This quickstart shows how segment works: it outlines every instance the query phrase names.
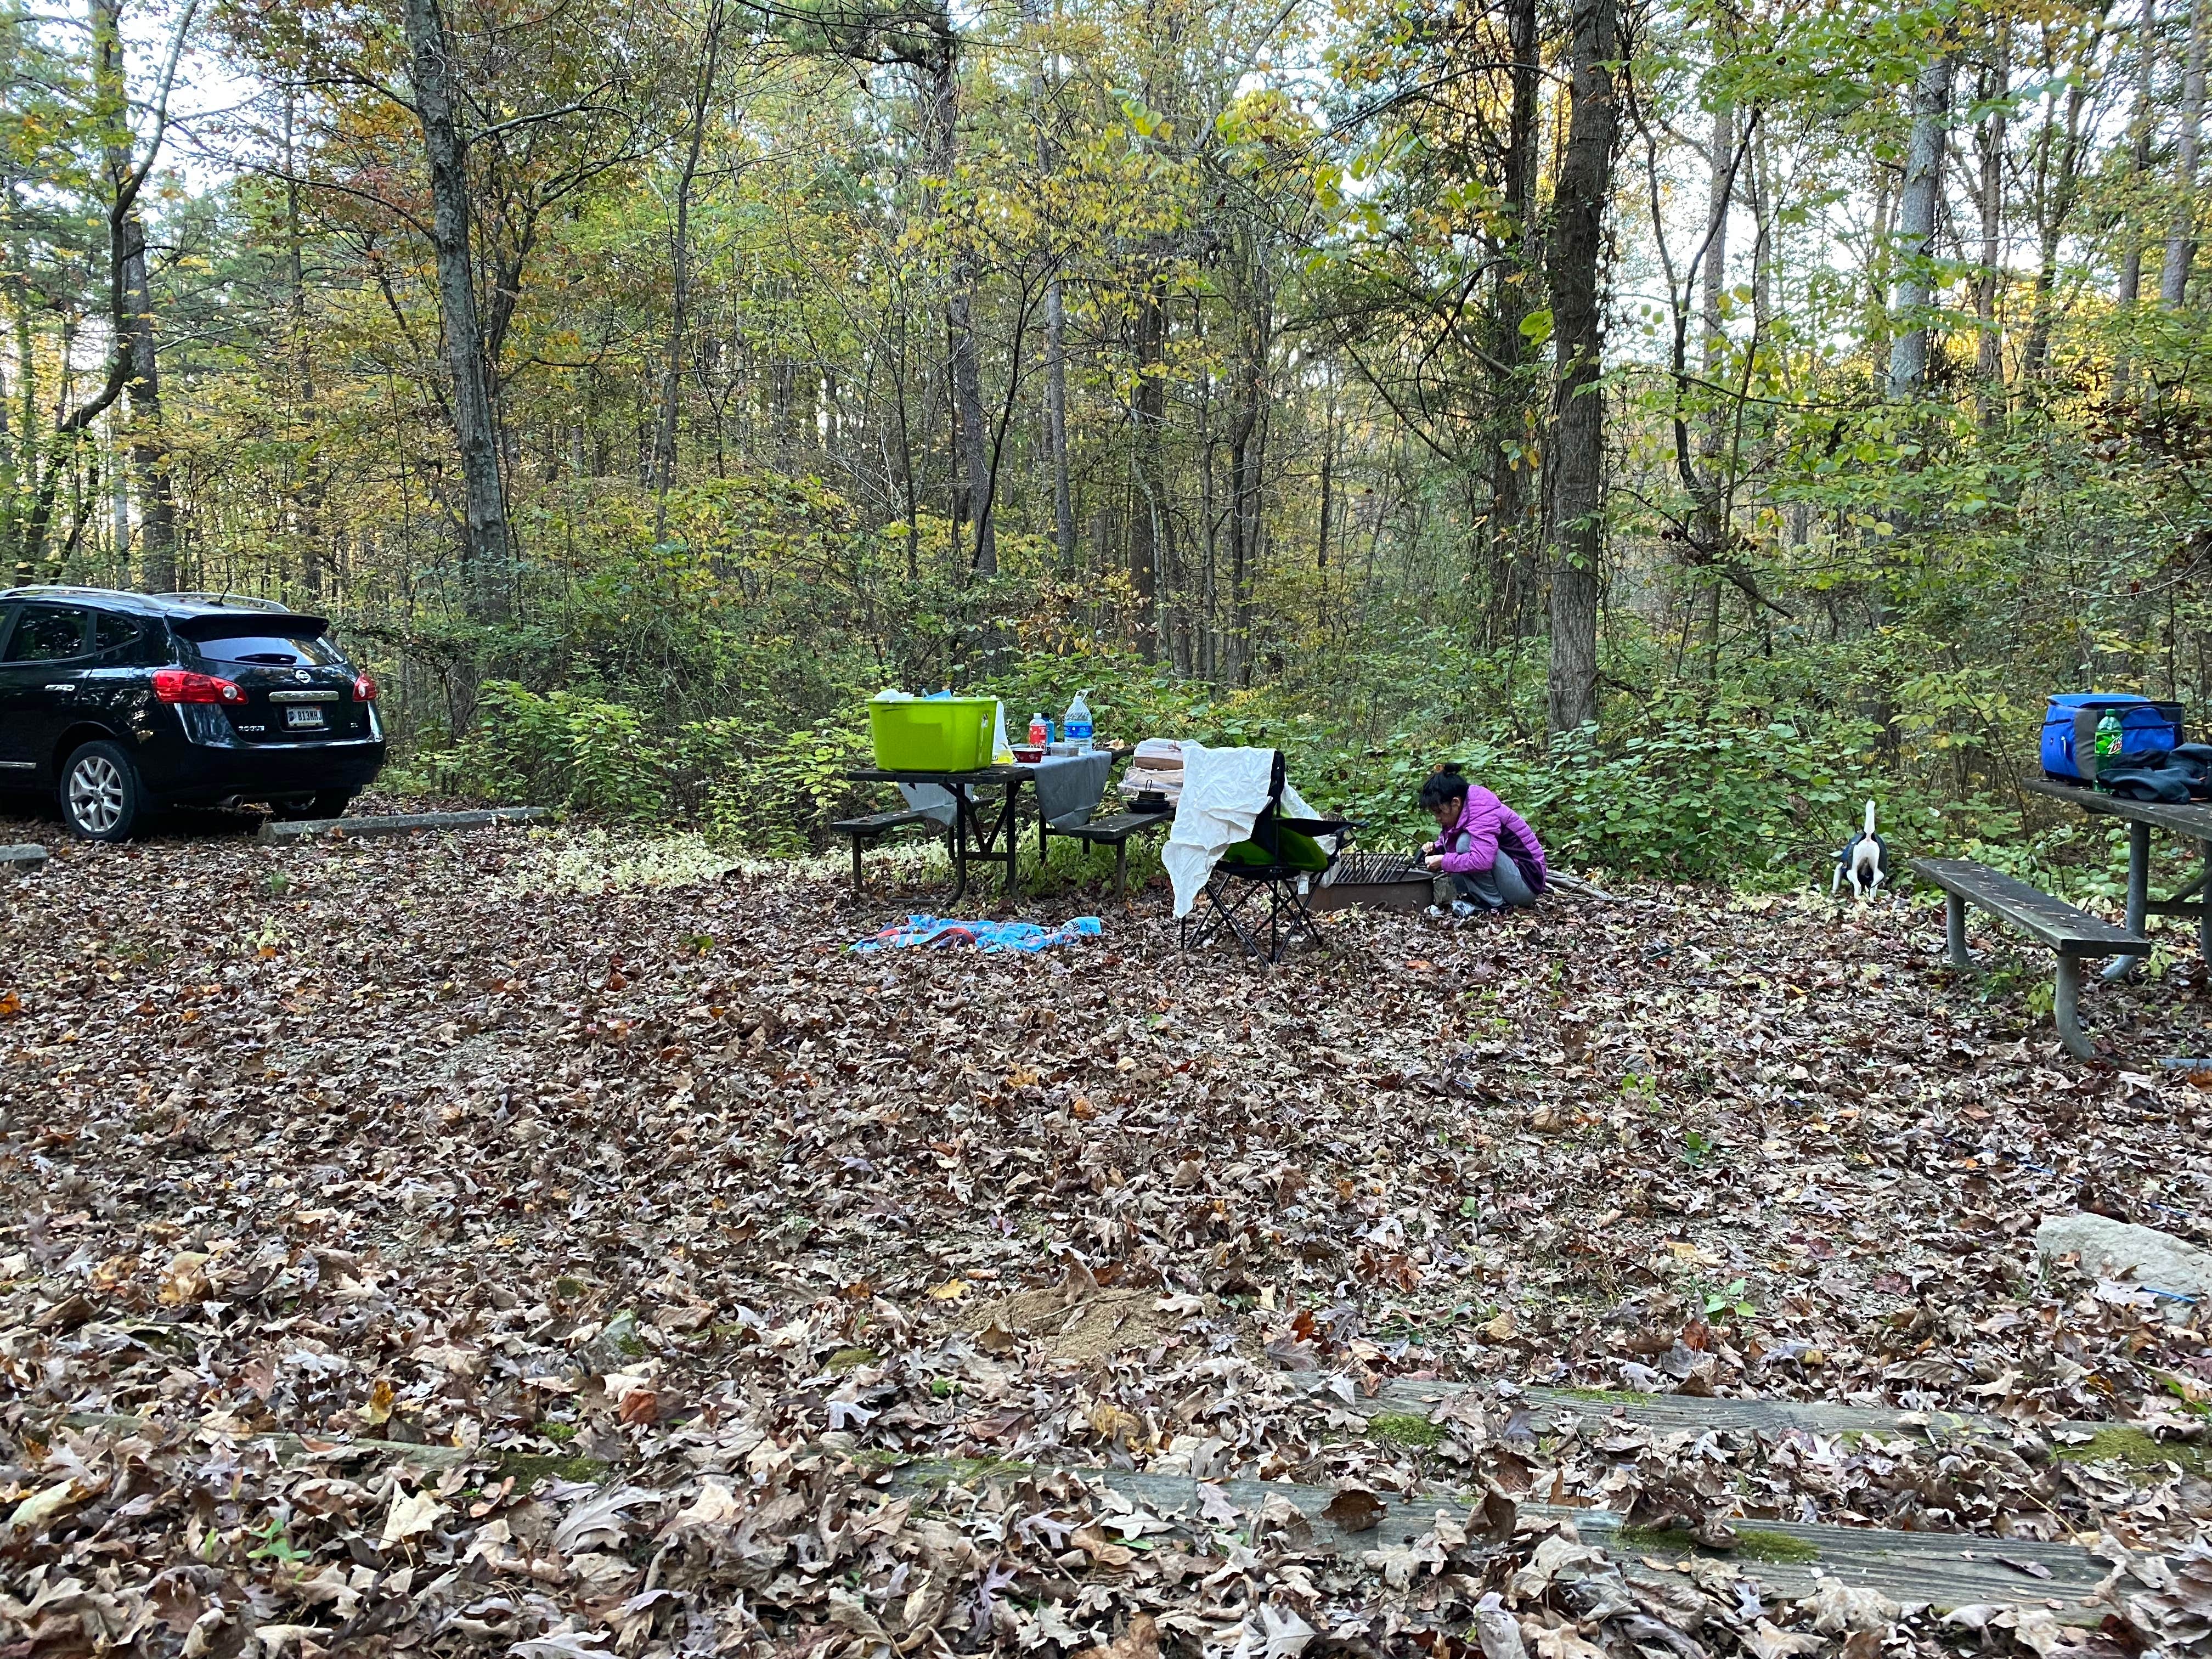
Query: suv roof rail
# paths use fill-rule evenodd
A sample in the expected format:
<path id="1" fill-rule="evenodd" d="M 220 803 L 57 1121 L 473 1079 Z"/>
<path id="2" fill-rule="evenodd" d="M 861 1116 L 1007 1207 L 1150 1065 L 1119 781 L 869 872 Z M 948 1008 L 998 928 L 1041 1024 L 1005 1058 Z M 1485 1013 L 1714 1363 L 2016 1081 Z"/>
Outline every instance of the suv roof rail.
<path id="1" fill-rule="evenodd" d="M 158 596 L 163 599 L 213 604 L 229 607 L 289 614 L 290 607 L 283 603 L 259 597 L 228 592 L 191 591 L 169 592 Z"/>
<path id="2" fill-rule="evenodd" d="M 116 591 L 80 585 L 46 584 L 31 584 L 0 590 L 0 597 L 18 597 L 39 595 L 111 595 Z"/>

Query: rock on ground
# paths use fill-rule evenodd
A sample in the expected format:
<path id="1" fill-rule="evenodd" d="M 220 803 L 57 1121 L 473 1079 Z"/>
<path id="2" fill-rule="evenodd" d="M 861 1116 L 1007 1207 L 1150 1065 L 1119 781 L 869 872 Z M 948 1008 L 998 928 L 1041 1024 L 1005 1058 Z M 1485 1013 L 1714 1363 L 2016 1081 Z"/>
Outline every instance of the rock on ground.
<path id="1" fill-rule="evenodd" d="M 2092 1212 L 2045 1217 L 2035 1233 L 2039 1252 L 2045 1260 L 2070 1254 L 2078 1254 L 2083 1269 L 2106 1278 L 2129 1277 L 2141 1285 L 2198 1297 L 2212 1291 L 2212 1252 L 2156 1230 Z"/>

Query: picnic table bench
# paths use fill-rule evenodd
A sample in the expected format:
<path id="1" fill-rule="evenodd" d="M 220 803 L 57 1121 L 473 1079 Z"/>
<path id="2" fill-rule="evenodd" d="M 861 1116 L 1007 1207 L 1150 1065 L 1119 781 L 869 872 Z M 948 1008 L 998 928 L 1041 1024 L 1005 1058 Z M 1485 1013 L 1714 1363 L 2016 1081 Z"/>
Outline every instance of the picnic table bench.
<path id="1" fill-rule="evenodd" d="M 1922 858 L 1909 860 L 1914 873 L 1945 891 L 1947 940 L 1950 963 L 1960 970 L 1972 970 L 1965 930 L 1965 907 L 1971 902 L 2034 937 L 2057 954 L 2054 1022 L 2063 1045 L 2079 1059 L 2097 1059 L 2079 1023 L 2080 963 L 2083 957 L 2146 955 L 2152 949 L 2150 941 L 2130 929 L 2107 922 L 1995 869 L 1968 859 Z"/>
<path id="2" fill-rule="evenodd" d="M 1125 898 L 1127 843 L 1133 836 L 1146 834 L 1172 823 L 1174 811 L 1164 808 L 1154 810 L 1131 810 L 1091 819 L 1084 824 L 1058 827 L 1040 817 L 1039 823 L 1040 861 L 1045 857 L 1048 836 L 1059 836 L 1095 845 L 1112 845 L 1115 854 L 1115 900 Z"/>
<path id="3" fill-rule="evenodd" d="M 830 823 L 828 827 L 831 832 L 848 836 L 851 840 L 854 886 L 857 893 L 862 884 L 862 853 L 865 844 L 911 824 L 936 822 L 929 813 L 917 810 L 895 810 Z"/>

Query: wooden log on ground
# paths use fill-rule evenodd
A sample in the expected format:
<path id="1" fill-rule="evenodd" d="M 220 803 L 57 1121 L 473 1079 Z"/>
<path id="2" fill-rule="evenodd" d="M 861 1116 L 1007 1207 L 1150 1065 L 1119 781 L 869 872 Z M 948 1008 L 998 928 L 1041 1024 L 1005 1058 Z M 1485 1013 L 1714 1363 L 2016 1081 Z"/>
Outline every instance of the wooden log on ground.
<path id="1" fill-rule="evenodd" d="M 1609 902 L 1621 902 L 1619 896 L 1607 892 L 1580 878 L 1555 871 L 1547 872 L 1547 884 L 1567 892 Z"/>
<path id="2" fill-rule="evenodd" d="M 0 866 L 10 866 L 27 869 L 41 865 L 48 860 L 49 853 L 44 846 L 33 843 L 0 846 Z"/>
<path id="3" fill-rule="evenodd" d="M 550 810 L 543 807 L 505 807 L 475 811 L 353 817 L 336 818 L 264 822 L 256 838 L 262 842 L 285 842 L 331 835 L 356 837 L 466 830 L 510 823 L 531 822 L 550 816 Z"/>

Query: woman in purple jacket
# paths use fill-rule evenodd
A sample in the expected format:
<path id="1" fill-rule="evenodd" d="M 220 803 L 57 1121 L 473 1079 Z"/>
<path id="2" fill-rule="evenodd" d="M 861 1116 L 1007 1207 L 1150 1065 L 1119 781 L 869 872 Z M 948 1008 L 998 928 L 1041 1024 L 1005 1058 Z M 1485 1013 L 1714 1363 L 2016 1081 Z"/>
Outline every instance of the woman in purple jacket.
<path id="1" fill-rule="evenodd" d="M 1446 763 L 1425 779 L 1419 798 L 1422 807 L 1432 813 L 1443 834 L 1425 849 L 1425 867 L 1451 878 L 1455 896 L 1451 910 L 1458 916 L 1532 905 L 1547 887 L 1547 868 L 1544 852 L 1530 826 L 1487 788 L 1470 783 L 1456 763 Z"/>

